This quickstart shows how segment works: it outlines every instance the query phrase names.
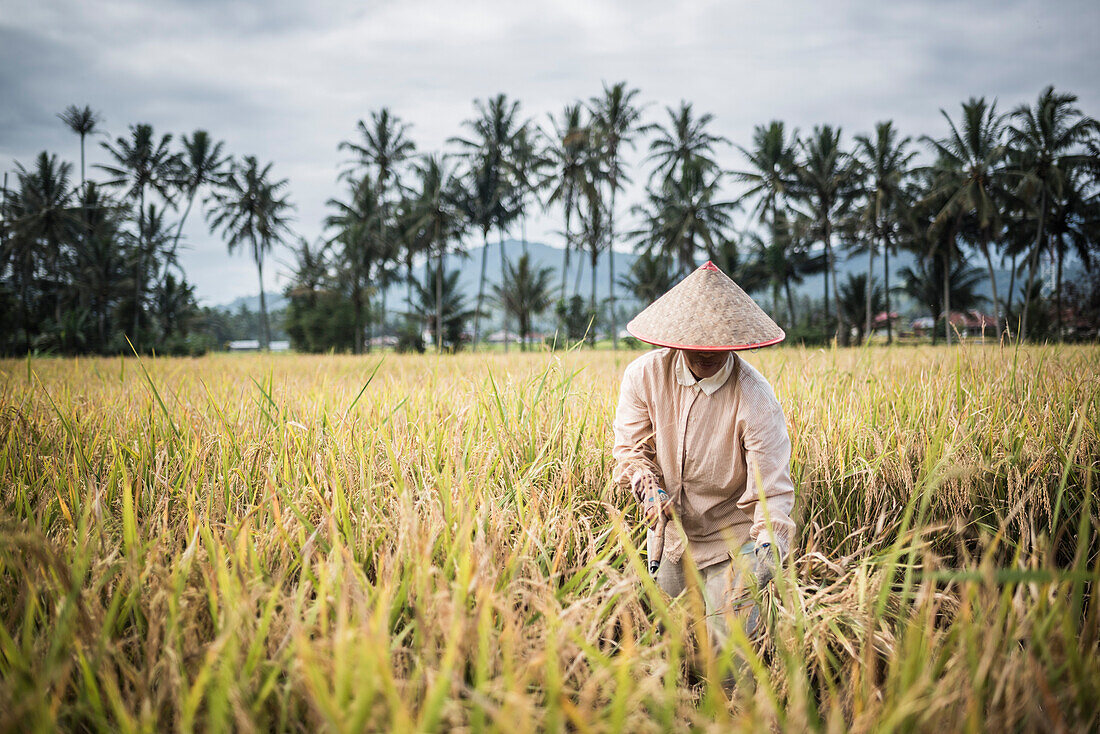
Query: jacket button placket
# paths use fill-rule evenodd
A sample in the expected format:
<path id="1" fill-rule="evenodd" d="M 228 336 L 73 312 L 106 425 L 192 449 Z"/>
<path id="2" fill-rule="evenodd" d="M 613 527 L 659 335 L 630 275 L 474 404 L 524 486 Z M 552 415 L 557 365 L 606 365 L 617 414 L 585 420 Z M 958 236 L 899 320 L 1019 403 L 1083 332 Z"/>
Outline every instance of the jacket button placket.
<path id="1" fill-rule="evenodd" d="M 684 477 L 686 466 L 686 457 L 687 451 L 686 440 L 689 421 L 692 409 L 702 390 L 688 388 L 684 388 L 689 391 L 690 397 L 685 408 L 680 429 L 680 504 L 683 505 L 685 488 L 684 487 Z"/>

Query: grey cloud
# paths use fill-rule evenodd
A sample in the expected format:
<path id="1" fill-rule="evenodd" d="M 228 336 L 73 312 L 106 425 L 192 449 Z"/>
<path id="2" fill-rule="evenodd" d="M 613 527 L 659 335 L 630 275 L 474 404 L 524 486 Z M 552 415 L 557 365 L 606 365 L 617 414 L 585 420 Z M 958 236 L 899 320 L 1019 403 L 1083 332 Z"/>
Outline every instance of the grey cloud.
<path id="1" fill-rule="evenodd" d="M 525 113 L 542 123 L 567 102 L 599 93 L 601 83 L 625 79 L 642 90 L 648 121 L 665 119 L 664 107 L 686 99 L 715 114 L 717 132 L 746 144 L 755 125 L 779 118 L 804 131 L 821 122 L 840 124 L 849 136 L 889 117 L 907 134 L 941 133 L 940 106 L 952 111 L 971 94 L 998 98 L 1002 110 L 1033 99 L 1048 82 L 1080 94 L 1083 109 L 1100 115 L 1100 90 L 1093 74 L 1100 58 L 1093 41 L 1100 19 L 1100 4 L 1011 1 L 890 3 L 849 0 L 834 2 L 600 2 L 564 0 L 553 5 L 486 0 L 405 0 L 386 2 L 273 0 L 105 0 L 96 3 L 56 0 L 31 4 L 0 1 L 0 170 L 47 147 L 75 160 L 76 141 L 53 116 L 67 105 L 88 103 L 104 112 L 112 136 L 124 134 L 128 124 L 146 120 L 167 133 L 205 127 L 236 153 L 274 161 L 276 175 L 290 178 L 298 233 L 317 238 L 327 199 L 344 193 L 335 178 L 345 157 L 335 148 L 371 110 L 387 105 L 409 122 L 420 149 L 437 151 L 473 111 L 472 100 L 503 92 L 522 100 Z M 191 249 L 183 260 L 202 297 L 217 302 L 256 290 L 247 257 L 229 258 L 222 243 L 193 215 L 186 229 Z M 558 215 L 534 216 L 528 227 L 530 236 L 557 242 Z M 634 175 L 638 184 L 622 198 L 624 213 L 640 195 L 644 175 Z M 720 154 L 725 166 L 740 166 L 740 155 L 732 146 Z"/>

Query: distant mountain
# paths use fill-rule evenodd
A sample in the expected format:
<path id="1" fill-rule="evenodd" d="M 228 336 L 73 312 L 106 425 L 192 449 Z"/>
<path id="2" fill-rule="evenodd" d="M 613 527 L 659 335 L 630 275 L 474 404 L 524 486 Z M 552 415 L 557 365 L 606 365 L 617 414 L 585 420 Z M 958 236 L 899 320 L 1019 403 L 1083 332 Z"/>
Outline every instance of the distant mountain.
<path id="1" fill-rule="evenodd" d="M 848 257 L 841 255 L 837 264 L 837 284 L 845 282 L 849 274 L 866 273 L 868 257 L 864 254 Z M 903 284 L 900 271 L 908 267 L 914 267 L 917 258 L 915 254 L 907 251 L 901 251 L 890 258 L 890 288 Z M 988 299 L 983 309 L 992 313 L 992 292 L 984 260 L 979 256 L 972 256 L 969 263 L 982 273 L 976 288 L 978 294 Z M 823 273 L 808 277 L 802 285 L 795 289 L 798 294 L 815 299 L 823 299 Z M 1010 284 L 1012 280 L 1010 268 L 994 267 L 994 275 L 997 281 L 998 295 L 1003 302 L 1007 299 Z M 1065 258 L 1063 280 L 1069 283 L 1083 274 L 1083 264 L 1072 255 Z M 882 284 L 883 259 L 880 254 L 875 257 L 873 274 L 877 283 Z M 1050 267 L 1041 267 L 1036 279 L 1045 282 L 1054 275 Z M 1014 299 L 1018 300 L 1022 296 L 1023 279 L 1016 277 Z M 901 310 L 911 307 L 918 310 L 924 310 L 915 304 L 910 304 L 904 295 L 901 299 Z M 999 261 L 994 257 L 994 265 Z"/>
<path id="2" fill-rule="evenodd" d="M 490 242 L 487 249 L 480 245 L 470 248 L 466 256 L 448 255 L 445 262 L 446 271 L 460 270 L 459 287 L 466 295 L 471 306 L 476 302 L 482 257 L 485 253 L 486 286 L 485 290 L 487 309 L 495 312 L 492 302 L 493 286 L 501 283 L 502 264 L 499 243 Z M 529 254 L 534 268 L 551 268 L 554 272 L 554 295 L 556 300 L 561 280 L 556 276 L 562 268 L 563 250 L 542 243 L 507 239 L 503 244 L 505 255 L 514 264 L 525 251 Z M 566 282 L 566 295 L 572 295 L 575 289 L 587 302 L 591 292 L 591 269 L 589 257 L 583 253 L 571 253 Z M 866 255 L 847 256 L 838 252 L 837 283 L 844 283 L 850 274 L 866 273 Z M 823 296 L 823 274 L 816 274 L 792 289 L 797 296 L 820 300 Z M 597 300 L 602 301 L 609 296 L 608 272 L 609 254 L 605 252 L 598 257 L 596 272 Z M 388 313 L 395 314 L 405 311 L 406 287 L 402 282 L 388 287 L 386 296 Z M 916 256 L 904 251 L 891 258 L 891 287 L 902 284 L 900 271 L 915 264 Z M 215 308 L 236 312 L 243 305 L 251 311 L 259 311 L 259 296 L 246 296 Z M 631 269 L 637 255 L 615 251 L 615 280 Z M 642 307 L 616 285 L 616 297 L 624 311 L 632 311 Z M 995 269 L 1001 299 L 1006 297 L 1011 276 L 1008 269 Z M 273 312 L 285 307 L 287 300 L 281 293 L 266 293 L 268 311 Z M 1065 276 L 1067 282 L 1078 275 L 1079 264 L 1068 259 Z M 895 307 L 902 311 L 920 308 L 902 297 L 895 299 Z M 992 296 L 987 277 L 978 284 L 978 292 L 988 298 Z M 880 283 L 882 278 L 882 257 L 877 256 L 874 265 L 874 276 Z M 414 269 L 414 277 L 422 281 L 424 277 L 423 262 Z M 770 298 L 770 294 L 762 292 L 752 294 L 761 302 Z M 984 271 L 984 263 L 975 260 L 973 264 Z"/>
<path id="3" fill-rule="evenodd" d="M 492 286 L 501 283 L 502 266 L 499 243 L 489 243 L 487 253 L 482 245 L 469 250 L 467 257 L 451 255 L 446 258 L 445 270 L 460 269 L 459 285 L 470 298 L 476 300 L 482 256 L 486 253 L 486 297 L 492 293 Z M 525 246 L 533 268 L 551 268 L 554 272 L 554 293 L 556 298 L 561 282 L 559 275 L 563 264 L 563 250 L 540 243 L 528 242 Z M 579 281 L 578 293 L 587 301 L 591 293 L 591 265 L 589 255 L 570 252 L 570 265 L 566 280 L 566 295 L 571 296 Z M 597 301 L 609 297 L 609 255 L 605 252 L 598 256 L 596 272 L 596 285 Z M 636 258 L 633 254 L 615 251 L 615 279 L 629 270 Z M 524 244 L 517 240 L 505 240 L 503 244 L 505 254 L 510 263 L 514 264 L 525 252 Z M 616 296 L 624 297 L 621 287 L 616 286 Z M 404 297 L 404 291 L 402 287 L 398 289 L 400 299 Z M 417 276 L 423 278 L 423 270 Z"/>
<path id="4" fill-rule="evenodd" d="M 260 305 L 260 299 L 258 295 L 239 297 L 228 303 L 224 304 L 216 304 L 212 308 L 233 313 L 238 312 L 243 305 L 247 310 L 258 313 Z M 279 310 L 285 307 L 287 300 L 283 294 L 276 292 L 265 292 L 266 306 L 269 313 Z"/>

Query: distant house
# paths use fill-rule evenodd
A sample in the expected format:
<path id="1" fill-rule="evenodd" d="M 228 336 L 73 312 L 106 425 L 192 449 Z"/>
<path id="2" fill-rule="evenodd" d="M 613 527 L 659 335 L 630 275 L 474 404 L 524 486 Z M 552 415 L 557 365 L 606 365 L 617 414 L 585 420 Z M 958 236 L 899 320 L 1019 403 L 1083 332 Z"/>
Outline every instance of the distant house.
<path id="1" fill-rule="evenodd" d="M 895 325 L 899 322 L 899 313 L 895 311 L 891 311 L 888 315 L 885 311 L 874 314 L 873 321 L 873 329 L 885 328 L 888 321 Z"/>
<path id="2" fill-rule="evenodd" d="M 487 342 L 497 344 L 507 342 L 519 344 L 521 340 L 518 334 L 510 331 L 506 332 L 500 330 L 489 334 L 484 338 Z"/>
<path id="3" fill-rule="evenodd" d="M 983 336 L 996 337 L 996 323 L 992 316 L 973 309 L 966 312 L 951 312 L 950 321 L 954 332 L 966 336 Z M 928 336 L 936 326 L 937 321 L 930 316 L 923 316 L 911 321 L 911 327 L 914 333 L 919 336 Z"/>
<path id="4" fill-rule="evenodd" d="M 396 347 L 401 342 L 397 336 L 389 335 L 380 335 L 371 338 L 369 343 L 373 347 Z"/>
<path id="5" fill-rule="evenodd" d="M 259 351 L 260 347 L 260 340 L 250 339 L 245 340 L 236 340 L 230 341 L 228 345 L 229 351 Z M 269 351 L 276 352 L 280 352 L 289 351 L 290 347 L 289 341 L 285 340 L 274 340 L 269 343 Z"/>

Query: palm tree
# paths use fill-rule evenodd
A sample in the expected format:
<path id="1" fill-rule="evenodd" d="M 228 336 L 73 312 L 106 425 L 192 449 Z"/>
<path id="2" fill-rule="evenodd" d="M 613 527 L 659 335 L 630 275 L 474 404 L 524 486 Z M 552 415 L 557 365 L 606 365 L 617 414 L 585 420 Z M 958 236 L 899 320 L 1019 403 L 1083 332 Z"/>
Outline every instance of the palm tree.
<path id="1" fill-rule="evenodd" d="M 465 323 L 474 315 L 474 311 L 467 306 L 465 297 L 458 285 L 460 270 L 456 269 L 448 272 L 439 272 L 438 267 L 429 267 L 425 284 L 414 283 L 415 297 L 413 307 L 415 312 L 427 321 L 434 324 L 432 328 L 434 339 L 441 349 L 449 345 L 452 350 L 457 351 L 461 344 L 461 337 Z"/>
<path id="2" fill-rule="evenodd" d="M 755 126 L 751 150 L 737 146 L 749 163 L 749 170 L 732 173 L 736 180 L 748 183 L 750 187 L 737 201 L 756 199 L 756 205 L 749 216 L 770 228 L 771 243 L 758 243 L 758 250 L 773 282 L 782 282 L 787 291 L 788 314 L 792 328 L 795 320 L 793 302 L 789 295 L 788 264 L 796 254 L 783 252 L 779 246 L 781 237 L 780 230 L 788 227 L 789 219 L 785 212 L 789 205 L 788 197 L 795 178 L 796 161 L 797 129 L 788 138 L 783 122 L 773 121 L 767 126 Z M 787 244 L 792 244 L 792 240 L 787 238 Z"/>
<path id="3" fill-rule="evenodd" d="M 532 318 L 544 312 L 551 304 L 553 268 L 531 269 L 529 254 L 522 254 L 514 268 L 510 263 L 506 263 L 501 285 L 494 286 L 495 298 L 503 309 L 515 316 L 519 324 L 523 350 L 526 351 L 532 326 Z"/>
<path id="4" fill-rule="evenodd" d="M 354 327 L 347 323 L 345 294 L 339 289 L 343 275 L 332 257 L 331 243 L 322 239 L 312 245 L 303 237 L 299 237 L 297 246 L 293 250 L 293 260 L 286 264 L 291 273 L 290 282 L 284 292 L 288 300 L 283 324 L 293 348 L 299 351 L 319 352 L 344 348 L 361 349 L 362 339 L 355 340 Z"/>
<path id="5" fill-rule="evenodd" d="M 582 195 L 587 206 L 581 211 L 580 224 L 580 239 L 589 254 L 591 283 L 590 302 L 590 312 L 594 315 L 598 313 L 597 298 L 597 271 L 599 254 L 608 246 L 607 231 L 607 204 L 603 198 L 599 184 L 606 175 L 602 159 L 597 156 L 590 156 L 585 167 L 585 173 L 581 185 Z M 589 343 L 594 346 L 596 334 L 594 328 L 589 333 Z M 579 290 L 581 269 L 579 269 L 575 292 Z"/>
<path id="6" fill-rule="evenodd" d="M 94 132 L 100 121 L 99 115 L 88 106 L 81 108 L 71 104 L 65 111 L 57 116 L 80 138 L 80 164 L 81 188 L 77 203 L 83 203 L 83 198 L 87 192 L 87 185 L 85 171 L 85 138 Z M 85 225 L 84 237 L 91 237 L 90 225 Z M 82 217 L 86 222 L 90 213 L 82 212 Z"/>
<path id="7" fill-rule="evenodd" d="M 866 281 L 869 287 L 873 280 L 873 262 L 876 245 L 881 246 L 884 260 L 883 271 L 883 292 L 887 323 L 887 344 L 892 343 L 892 328 L 890 294 L 890 270 L 889 261 L 891 250 L 895 245 L 905 206 L 905 184 L 916 152 L 907 150 L 911 142 L 911 137 L 900 137 L 891 120 L 875 124 L 874 138 L 864 135 L 856 135 L 855 161 L 861 170 L 859 176 L 864 183 L 862 194 L 863 202 L 861 217 L 871 236 L 868 251 L 868 269 Z M 865 328 L 867 334 L 871 335 L 872 323 L 871 308 L 873 301 L 869 292 L 865 299 L 868 309 Z"/>
<path id="8" fill-rule="evenodd" d="M 19 285 L 22 319 L 28 352 L 30 347 L 31 317 L 31 297 L 38 263 L 45 263 L 48 275 L 54 279 L 51 297 L 54 307 L 54 322 L 60 324 L 61 316 L 62 283 L 61 264 L 66 254 L 65 244 L 72 241 L 79 224 L 72 209 L 71 164 L 57 160 L 57 156 L 43 151 L 36 157 L 34 167 L 28 169 L 16 162 L 16 173 L 18 188 L 6 205 L 5 219 L 10 223 L 11 232 L 6 243 L 6 259 L 10 262 Z"/>
<path id="9" fill-rule="evenodd" d="M 538 149 L 539 129 L 529 122 L 523 124 L 515 136 L 510 163 L 510 170 L 513 181 L 513 203 L 516 215 L 520 220 L 523 251 L 527 253 L 526 221 L 529 201 L 533 200 L 536 205 L 540 204 L 539 196 L 544 180 L 543 170 L 547 162 Z"/>
<path id="10" fill-rule="evenodd" d="M 509 100 L 505 94 L 499 94 L 486 102 L 475 100 L 476 117 L 463 122 L 463 126 L 471 132 L 470 137 L 453 136 L 448 142 L 459 146 L 458 156 L 466 160 L 468 175 L 471 180 L 467 209 L 476 218 L 469 220 L 481 226 L 486 248 L 488 230 L 495 225 L 500 236 L 499 246 L 502 274 L 505 268 L 504 235 L 505 226 L 516 216 L 516 209 L 512 203 L 515 196 L 514 180 L 510 180 L 513 153 L 519 133 L 526 125 L 519 121 L 520 102 Z M 480 336 L 479 326 L 484 294 L 485 256 L 483 251 L 481 275 L 477 308 L 475 314 L 475 350 Z M 503 329 L 507 332 L 507 312 Z"/>
<path id="11" fill-rule="evenodd" d="M 94 133 L 101 120 L 99 113 L 95 112 L 87 105 L 81 108 L 71 104 L 64 112 L 58 114 L 58 118 L 62 120 L 70 129 L 80 137 L 80 158 L 81 190 L 85 188 L 86 184 L 85 169 L 85 138 Z"/>
<path id="12" fill-rule="evenodd" d="M 948 282 L 955 270 L 954 263 L 965 262 L 959 247 L 959 234 L 963 226 L 963 218 L 958 216 L 944 220 L 939 216 L 946 205 L 949 191 L 935 186 L 936 175 L 934 167 L 927 167 L 919 170 L 916 185 L 920 193 L 912 198 L 916 202 L 909 212 L 902 238 L 907 248 L 912 251 L 922 260 L 940 260 L 940 267 L 925 266 L 926 273 L 937 272 L 943 276 L 943 284 L 937 291 L 943 299 L 942 313 L 951 314 L 953 289 Z M 945 324 L 945 340 L 949 346 L 951 339 L 949 319 Z"/>
<path id="13" fill-rule="evenodd" d="M 395 203 L 390 213 L 393 232 L 391 240 L 394 252 L 395 260 L 401 261 L 405 271 L 403 279 L 406 289 L 406 306 L 411 308 L 412 291 L 414 278 L 413 274 L 414 260 L 428 249 L 427 234 L 419 224 L 416 208 L 416 202 L 413 191 L 403 191 L 401 196 Z"/>
<path id="14" fill-rule="evenodd" d="M 163 337 L 185 336 L 188 330 L 188 322 L 197 310 L 197 306 L 194 296 L 194 287 L 181 277 L 178 281 L 172 274 L 168 274 L 162 283 L 156 288 L 155 299 L 156 313 L 159 321 Z"/>
<path id="15" fill-rule="evenodd" d="M 338 149 L 351 151 L 358 158 L 345 170 L 344 177 L 353 182 L 357 182 L 364 167 L 373 172 L 382 212 L 377 222 L 380 240 L 387 241 L 386 230 L 388 218 L 388 205 L 391 180 L 396 180 L 400 166 L 415 153 L 415 145 L 408 135 L 411 126 L 404 122 L 386 107 L 371 113 L 369 126 L 361 119 L 356 125 L 362 142 L 344 141 L 339 144 Z M 384 289 L 383 291 L 382 323 L 385 324 Z"/>
<path id="16" fill-rule="evenodd" d="M 185 134 L 181 139 L 183 149 L 179 158 L 179 166 L 177 186 L 187 199 L 187 204 L 178 224 L 172 247 L 173 257 L 177 250 L 183 227 L 192 207 L 196 195 L 201 188 L 218 186 L 224 181 L 228 167 L 232 165 L 231 156 L 223 155 L 224 141 L 214 142 L 207 131 L 199 129 L 193 132 L 190 138 Z"/>
<path id="17" fill-rule="evenodd" d="M 324 224 L 327 230 L 336 230 L 330 242 L 339 242 L 342 247 L 342 257 L 345 274 L 350 278 L 354 333 L 353 350 L 357 355 L 364 352 L 364 298 L 369 299 L 367 284 L 386 253 L 384 244 L 381 240 L 377 222 L 383 215 L 380 189 L 368 174 L 364 174 L 359 181 L 350 186 L 348 201 L 329 199 L 326 205 L 335 209 L 335 213 L 326 217 Z M 370 352 L 373 319 L 366 318 L 366 351 Z"/>
<path id="18" fill-rule="evenodd" d="M 714 147 L 721 143 L 731 144 L 727 138 L 709 132 L 708 128 L 713 121 L 713 115 L 707 112 L 695 118 L 692 104 L 683 100 L 678 110 L 666 106 L 669 119 L 667 127 L 656 125 L 645 126 L 644 131 L 656 131 L 656 137 L 650 142 L 648 159 L 654 160 L 657 164 L 651 174 L 651 179 L 659 174 L 666 180 L 683 177 L 685 170 L 690 164 L 708 173 L 719 169 L 714 157 Z"/>
<path id="19" fill-rule="evenodd" d="M 813 225 L 807 216 L 796 214 L 792 220 L 784 210 L 780 210 L 773 222 L 773 238 L 770 243 L 755 235 L 749 238 L 754 241 L 756 252 L 755 266 L 761 278 L 766 279 L 773 289 L 773 302 L 778 303 L 778 291 L 783 290 L 787 305 L 789 326 L 793 329 L 797 323 L 791 286 L 801 284 L 805 276 L 823 270 L 825 257 L 811 255 L 810 248 L 813 237 Z M 748 290 L 747 284 L 742 285 Z"/>
<path id="20" fill-rule="evenodd" d="M 854 192 L 856 181 L 849 154 L 843 151 L 840 146 L 841 130 L 827 125 L 815 126 L 811 136 L 799 142 L 802 157 L 796 169 L 798 197 L 808 205 L 824 247 L 826 262 L 824 290 L 826 322 L 829 314 L 829 281 L 831 276 L 833 290 L 836 291 L 836 270 L 832 239 L 838 221 L 846 211 Z M 835 313 L 838 330 L 841 324 L 839 307 Z"/>
<path id="21" fill-rule="evenodd" d="M 716 244 L 716 251 L 709 255 L 712 263 L 729 276 L 747 293 L 751 294 L 761 290 L 771 284 L 771 275 L 758 258 L 752 257 L 746 259 L 738 242 L 733 236 L 721 238 Z M 762 243 L 763 241 L 758 235 L 752 233 L 743 238 L 750 242 Z"/>
<path id="22" fill-rule="evenodd" d="M 996 104 L 987 104 L 984 98 L 972 98 L 963 104 L 961 124 L 957 125 L 943 109 L 941 113 L 948 123 L 951 132 L 946 138 L 936 140 L 924 135 L 921 139 L 931 146 L 936 155 L 933 171 L 935 192 L 944 203 L 934 222 L 934 226 L 942 227 L 950 220 L 972 217 L 974 222 L 973 230 L 978 248 L 985 258 L 993 298 L 994 316 L 997 332 L 1000 333 L 1000 308 L 996 280 L 989 243 L 997 238 L 1003 228 L 999 202 L 1005 181 L 1003 165 L 1005 154 L 1003 124 L 996 112 Z"/>
<path id="23" fill-rule="evenodd" d="M 404 122 L 386 107 L 376 112 L 371 112 L 369 126 L 362 120 L 357 121 L 357 128 L 362 142 L 344 141 L 338 145 L 338 149 L 352 151 L 357 157 L 345 171 L 344 176 L 351 180 L 356 180 L 363 167 L 374 170 L 374 178 L 380 191 L 386 192 L 391 179 L 395 177 L 398 167 L 415 153 L 415 144 L 408 136 L 410 125 Z"/>
<path id="24" fill-rule="evenodd" d="M 560 123 L 550 116 L 552 133 L 544 135 L 548 142 L 543 153 L 546 169 L 541 185 L 550 190 L 545 203 L 547 207 L 560 203 L 563 209 L 565 242 L 561 272 L 559 301 L 564 304 L 570 257 L 573 246 L 572 217 L 576 209 L 584 176 L 586 160 L 590 152 L 590 130 L 581 117 L 584 110 L 582 104 L 566 105 L 562 113 Z"/>
<path id="25" fill-rule="evenodd" d="M 1093 162 L 1087 165 L 1082 163 L 1068 166 L 1059 197 L 1051 204 L 1048 230 L 1052 245 L 1051 255 L 1056 264 L 1055 292 L 1056 304 L 1056 325 L 1059 337 L 1063 337 L 1064 318 L 1063 299 L 1063 267 L 1065 255 L 1072 249 L 1088 271 L 1092 268 L 1094 256 L 1091 250 L 1100 242 L 1100 196 L 1093 188 L 1097 179 L 1095 169 L 1100 159 L 1093 158 Z"/>
<path id="26" fill-rule="evenodd" d="M 461 182 L 456 200 L 458 209 L 468 226 L 476 226 L 482 233 L 482 248 L 477 301 L 474 312 L 474 330 L 472 348 L 475 352 L 480 342 L 480 327 L 483 310 L 488 248 L 488 234 L 494 222 L 494 211 L 497 194 L 494 176 L 483 167 L 474 165 L 466 170 Z"/>
<path id="27" fill-rule="evenodd" d="M 678 273 L 682 277 L 695 268 L 695 253 L 702 246 L 710 259 L 714 259 L 718 244 L 732 227 L 731 213 L 736 207 L 735 202 L 719 200 L 721 172 L 709 173 L 711 166 L 703 159 L 688 161 L 679 178 L 665 180 L 658 189 L 647 191 L 647 204 L 636 211 L 644 217 L 642 228 L 639 232 L 643 249 L 667 253 L 678 265 Z"/>
<path id="28" fill-rule="evenodd" d="M 883 310 L 884 306 L 883 288 L 876 282 L 868 280 L 867 274 L 850 274 L 846 282 L 842 283 L 837 293 L 837 298 L 842 312 L 848 322 L 856 325 L 857 332 L 856 345 L 861 345 L 865 337 L 871 334 L 870 328 L 861 323 L 861 318 L 864 313 Z"/>
<path id="29" fill-rule="evenodd" d="M 241 164 L 234 166 L 221 189 L 214 194 L 215 206 L 208 216 L 211 232 L 221 229 L 231 255 L 239 247 L 247 245 L 258 270 L 260 293 L 261 349 L 267 350 L 270 338 L 263 279 L 263 262 L 266 255 L 289 234 L 289 213 L 293 206 L 283 192 L 288 184 L 287 179 L 272 180 L 271 176 L 272 162 L 262 167 L 254 156 L 246 156 Z"/>
<path id="30" fill-rule="evenodd" d="M 317 294 L 329 277 L 330 262 L 329 243 L 321 242 L 313 246 L 303 237 L 298 237 L 298 247 L 293 249 L 294 261 L 290 266 L 292 269 L 291 284 L 288 288 L 287 295 L 292 296 L 303 295 L 307 296 L 307 305 L 311 306 L 315 305 Z"/>
<path id="31" fill-rule="evenodd" d="M 648 305 L 672 288 L 675 283 L 671 267 L 672 263 L 667 254 L 660 253 L 643 252 L 637 255 L 629 271 L 619 277 L 618 284 L 629 292 L 643 305 Z"/>
<path id="32" fill-rule="evenodd" d="M 442 337 L 445 330 L 443 325 L 444 285 L 444 259 L 452 243 L 460 245 L 465 223 L 458 205 L 461 196 L 456 179 L 440 157 L 433 155 L 425 158 L 416 170 L 419 181 L 413 227 L 425 233 L 425 241 L 429 263 L 434 253 L 435 261 L 435 295 L 434 299 L 437 309 L 434 315 L 434 331 L 439 352 L 443 349 Z M 426 274 L 430 268 L 426 262 Z"/>
<path id="33" fill-rule="evenodd" d="M 95 322 L 97 349 L 103 353 L 108 347 L 111 324 L 111 309 L 119 294 L 127 269 L 123 250 L 121 246 L 123 214 L 122 208 L 103 194 L 93 181 L 83 189 L 80 208 L 84 215 L 85 236 L 77 240 L 73 270 L 75 283 L 79 288 L 82 300 Z"/>
<path id="34" fill-rule="evenodd" d="M 1013 173 L 1021 179 L 1016 193 L 1029 203 L 1035 222 L 1035 241 L 1027 258 L 1028 272 L 1025 301 L 1020 328 L 1020 339 L 1027 339 L 1027 322 L 1038 257 L 1049 235 L 1048 220 L 1053 203 L 1061 195 L 1069 166 L 1088 162 L 1081 149 L 1098 131 L 1098 121 L 1083 115 L 1074 105 L 1077 95 L 1055 93 L 1053 86 L 1048 86 L 1039 96 L 1033 108 L 1026 105 L 1019 106 L 1011 115 L 1016 124 L 1009 126 L 1009 134 L 1018 164 Z"/>
<path id="35" fill-rule="evenodd" d="M 592 98 L 590 102 L 593 125 L 601 154 L 605 161 L 609 199 L 607 223 L 609 264 L 609 301 L 614 349 L 618 348 L 618 324 L 615 306 L 614 243 L 615 201 L 617 192 L 631 179 L 625 174 L 622 156 L 622 146 L 627 145 L 634 149 L 634 136 L 643 129 L 640 123 L 642 108 L 635 104 L 634 99 L 640 92 L 636 89 L 628 89 L 625 80 L 607 88 L 605 83 L 603 96 Z"/>
<path id="36" fill-rule="evenodd" d="M 754 128 L 752 149 L 736 146 L 749 161 L 749 171 L 731 172 L 735 180 L 748 183 L 750 187 L 738 200 L 756 199 L 756 205 L 750 215 L 762 223 L 768 223 L 772 228 L 772 240 L 777 239 L 775 222 L 779 211 L 787 206 L 787 198 L 795 176 L 798 133 L 795 129 L 788 139 L 783 122 L 773 120 L 767 127 L 758 125 Z"/>
<path id="37" fill-rule="evenodd" d="M 159 205 L 155 202 L 149 202 L 144 213 L 139 219 L 141 228 L 133 235 L 124 235 L 124 240 L 127 244 L 123 254 L 133 278 L 139 278 L 143 284 L 154 280 L 162 262 L 166 259 L 171 249 L 173 223 L 167 219 L 167 207 Z M 157 314 L 156 301 L 161 283 L 153 282 L 147 289 L 143 287 L 143 299 L 122 300 L 120 311 L 123 318 L 129 317 L 136 322 L 139 316 L 148 322 L 147 332 L 131 335 L 131 341 L 135 346 L 140 345 L 143 350 L 155 345 L 164 335 L 158 331 L 156 320 L 152 318 Z"/>
<path id="38" fill-rule="evenodd" d="M 124 198 L 137 203 L 139 240 L 137 246 L 134 275 L 134 294 L 133 335 L 136 340 L 140 328 L 148 264 L 150 243 L 139 238 L 149 230 L 145 221 L 147 195 L 152 192 L 159 194 L 166 202 L 172 202 L 173 186 L 178 165 L 178 156 L 170 151 L 171 134 L 166 134 L 157 139 L 152 126 L 148 124 L 137 124 L 129 127 L 129 138 L 118 137 L 113 145 L 109 142 L 102 142 L 103 146 L 114 160 L 114 165 L 96 165 L 111 177 L 105 185 L 120 187 L 124 190 Z"/>
<path id="39" fill-rule="evenodd" d="M 977 287 L 983 276 L 980 270 L 971 266 L 965 260 L 957 260 L 945 269 L 945 259 L 940 257 L 918 258 L 913 267 L 905 267 L 899 273 L 903 282 L 901 290 L 930 311 L 934 319 L 945 318 L 947 334 L 950 328 L 950 309 L 967 310 L 979 307 L 986 299 L 977 293 Z M 936 344 L 936 330 L 932 329 L 932 341 Z"/>

